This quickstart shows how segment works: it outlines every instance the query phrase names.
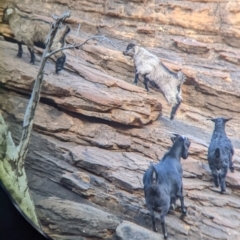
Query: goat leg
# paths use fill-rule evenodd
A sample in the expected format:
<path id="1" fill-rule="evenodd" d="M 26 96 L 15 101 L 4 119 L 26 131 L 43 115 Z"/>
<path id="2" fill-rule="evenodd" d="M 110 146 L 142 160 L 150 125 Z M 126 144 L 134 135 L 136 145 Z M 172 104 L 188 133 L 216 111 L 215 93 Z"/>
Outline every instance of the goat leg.
<path id="1" fill-rule="evenodd" d="M 231 172 L 234 172 L 234 166 L 232 162 L 230 162 L 230 164 L 229 168 Z"/>
<path id="2" fill-rule="evenodd" d="M 171 203 L 168 213 L 169 214 L 174 214 L 176 208 L 175 203 Z"/>
<path id="3" fill-rule="evenodd" d="M 156 224 L 155 215 L 153 210 L 152 208 L 151 214 L 152 218 L 153 230 L 155 232 L 157 232 Z"/>
<path id="4" fill-rule="evenodd" d="M 224 193 L 226 190 L 226 186 L 225 179 L 227 172 L 227 168 L 223 168 L 221 171 L 221 173 L 219 175 L 219 180 L 221 187 L 221 193 Z"/>
<path id="5" fill-rule="evenodd" d="M 172 108 L 170 116 L 170 120 L 173 120 L 176 113 L 182 101 L 180 98 L 177 98 L 177 102 Z"/>
<path id="6" fill-rule="evenodd" d="M 229 168 L 231 172 L 234 172 L 234 166 L 232 160 L 232 153 L 230 156 L 229 164 Z"/>
<path id="7" fill-rule="evenodd" d="M 163 235 L 164 235 L 164 239 L 167 239 L 168 237 L 167 231 L 166 230 L 165 221 L 164 219 L 162 223 L 161 223 Z"/>
<path id="8" fill-rule="evenodd" d="M 28 47 L 29 53 L 30 51 L 31 58 L 30 63 L 34 64 L 35 62 L 35 57 L 33 47 L 32 49 Z"/>
<path id="9" fill-rule="evenodd" d="M 139 72 L 138 74 L 136 67 L 135 70 L 135 78 L 133 83 L 136 85 L 137 85 L 139 76 Z"/>
<path id="10" fill-rule="evenodd" d="M 218 173 L 216 169 L 212 171 L 212 175 L 214 180 L 215 187 L 219 187 L 218 177 Z"/>
<path id="11" fill-rule="evenodd" d="M 148 86 L 149 79 L 148 79 L 146 75 L 144 75 L 144 82 L 145 88 L 148 92 L 149 91 Z"/>
<path id="12" fill-rule="evenodd" d="M 22 57 L 23 50 L 22 49 L 22 43 L 18 42 L 18 50 L 17 57 L 20 58 Z"/>
<path id="13" fill-rule="evenodd" d="M 55 71 L 57 75 L 59 71 L 60 72 L 64 67 L 64 65 L 66 60 L 66 56 L 64 53 L 64 55 L 58 58 L 56 62 Z"/>
<path id="14" fill-rule="evenodd" d="M 153 229 L 156 233 L 157 231 L 156 224 L 154 210 L 152 209 L 154 208 L 149 206 L 148 208 L 150 212 L 152 220 Z"/>
<path id="15" fill-rule="evenodd" d="M 181 219 L 187 214 L 186 207 L 184 205 L 183 188 L 181 188 L 181 192 L 178 197 L 179 197 L 181 205 L 181 210 L 182 214 L 181 215 Z"/>
<path id="16" fill-rule="evenodd" d="M 163 236 L 164 234 L 164 239 L 167 239 L 168 237 L 168 236 L 165 223 L 165 216 L 167 215 L 170 205 L 171 204 L 167 204 L 163 206 L 161 210 L 160 219 L 162 228 Z"/>

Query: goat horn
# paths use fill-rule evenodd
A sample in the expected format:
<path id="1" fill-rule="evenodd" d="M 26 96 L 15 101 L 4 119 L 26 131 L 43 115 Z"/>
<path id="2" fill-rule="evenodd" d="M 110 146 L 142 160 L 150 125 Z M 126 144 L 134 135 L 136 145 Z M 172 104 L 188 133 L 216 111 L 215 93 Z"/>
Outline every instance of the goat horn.
<path id="1" fill-rule="evenodd" d="M 223 118 L 224 122 L 226 122 L 234 118 Z"/>
<path id="2" fill-rule="evenodd" d="M 174 133 L 172 134 L 177 137 L 181 135 Z"/>

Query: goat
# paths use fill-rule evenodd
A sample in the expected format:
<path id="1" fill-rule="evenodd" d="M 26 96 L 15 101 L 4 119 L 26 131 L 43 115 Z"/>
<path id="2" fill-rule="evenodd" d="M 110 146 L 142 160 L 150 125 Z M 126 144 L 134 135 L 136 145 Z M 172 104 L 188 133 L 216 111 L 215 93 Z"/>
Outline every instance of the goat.
<path id="1" fill-rule="evenodd" d="M 51 29 L 51 24 L 45 21 L 38 19 L 34 19 L 27 15 L 23 15 L 17 7 L 14 4 L 13 6 L 9 6 L 4 9 L 2 18 L 2 22 L 9 24 L 11 29 L 13 32 L 17 41 L 18 46 L 18 50 L 17 57 L 21 58 L 23 53 L 22 46 L 23 43 L 26 44 L 30 53 L 31 57 L 30 63 L 35 64 L 34 45 L 45 49 L 48 35 Z M 64 44 L 66 35 L 70 32 L 70 28 L 67 24 L 63 29 L 59 29 L 53 41 L 52 45 L 51 50 L 55 50 L 61 48 Z M 66 59 L 66 55 L 61 51 L 55 54 L 56 59 L 56 65 L 55 72 L 57 73 L 63 69 Z"/>
<path id="2" fill-rule="evenodd" d="M 154 209 L 160 207 L 161 209 L 160 219 L 163 233 L 165 240 L 168 236 L 165 224 L 165 217 L 169 210 L 171 205 L 175 205 L 176 200 L 179 198 L 181 203 L 181 207 L 182 217 L 186 214 L 186 209 L 184 205 L 183 189 L 182 176 L 182 166 L 180 161 L 181 157 L 185 160 L 188 156 L 188 150 L 191 143 L 188 138 L 176 134 L 175 137 L 171 138 L 173 144 L 169 151 L 164 155 L 162 159 L 159 163 L 154 165 L 152 163 L 143 176 L 144 192 L 147 207 L 150 213 L 152 218 L 153 230 L 157 231 L 155 220 Z"/>
<path id="3" fill-rule="evenodd" d="M 234 151 L 233 146 L 230 140 L 227 136 L 225 132 L 225 125 L 227 121 L 231 120 L 231 118 L 217 118 L 213 119 L 207 119 L 212 121 L 215 123 L 215 127 L 212 135 L 211 142 L 208 149 L 208 160 L 209 166 L 211 170 L 214 181 L 215 186 L 219 188 L 219 183 L 220 181 L 221 189 L 221 193 L 225 192 L 226 191 L 226 187 L 225 178 L 227 174 L 229 168 L 231 172 L 234 172 L 234 166 L 232 160 L 233 154 L 234 156 Z"/>
<path id="4" fill-rule="evenodd" d="M 181 86 L 185 80 L 184 74 L 180 71 L 176 74 L 168 69 L 159 59 L 158 57 L 152 54 L 145 49 L 134 44 L 130 43 L 127 47 L 125 51 L 123 51 L 123 55 L 129 56 L 134 59 L 135 71 L 135 77 L 134 84 L 137 84 L 140 73 L 144 78 L 144 84 L 147 91 L 149 91 L 148 86 L 148 82 L 149 82 L 160 90 L 163 94 L 167 101 L 172 107 L 170 118 L 172 121 L 182 101 L 181 90 Z"/>

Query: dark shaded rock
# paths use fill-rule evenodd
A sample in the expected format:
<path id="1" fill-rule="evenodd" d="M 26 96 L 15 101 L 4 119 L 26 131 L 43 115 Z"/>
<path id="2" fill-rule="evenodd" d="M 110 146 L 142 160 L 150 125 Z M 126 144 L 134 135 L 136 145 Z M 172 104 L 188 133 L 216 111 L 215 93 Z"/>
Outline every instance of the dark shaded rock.
<path id="1" fill-rule="evenodd" d="M 88 205 L 83 204 L 57 198 L 48 198 L 43 200 L 37 203 L 39 217 L 43 222 L 44 226 L 56 231 L 55 232 L 61 235 L 68 236 L 77 235 L 89 237 L 96 237 L 100 239 L 107 239 L 111 237 L 116 228 L 120 221 L 113 215 Z"/>
<path id="2" fill-rule="evenodd" d="M 145 240 L 159 240 L 164 238 L 161 235 L 161 233 L 156 233 L 145 228 L 139 226 L 131 222 L 125 221 L 124 221 L 120 224 L 119 224 L 116 230 L 117 239 L 122 240 L 132 239 Z"/>
<path id="3" fill-rule="evenodd" d="M 47 235 L 28 218 L 22 211 L 18 205 L 8 192 L 0 180 L 0 198 L 1 202 L 0 207 L 0 239 L 3 240 L 10 240 L 8 239 L 15 240 L 25 239 L 46 240 L 54 240 L 49 236 Z"/>

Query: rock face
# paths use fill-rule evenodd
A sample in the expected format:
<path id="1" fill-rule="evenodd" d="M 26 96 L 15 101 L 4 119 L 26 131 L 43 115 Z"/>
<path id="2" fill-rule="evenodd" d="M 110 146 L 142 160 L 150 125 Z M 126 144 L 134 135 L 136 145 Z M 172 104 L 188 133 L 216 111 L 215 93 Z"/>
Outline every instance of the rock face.
<path id="1" fill-rule="evenodd" d="M 54 239 L 66 240 L 105 239 L 135 239 L 140 240 L 151 239 L 162 239 L 161 228 L 158 211 L 156 214 L 159 233 L 153 233 L 151 219 L 145 205 L 142 181 L 143 174 L 151 162 L 157 162 L 171 145 L 170 137 L 172 132 L 186 135 L 192 141 L 189 158 L 182 161 L 184 173 L 184 192 L 188 215 L 182 222 L 179 207 L 165 218 L 170 239 L 217 239 L 238 240 L 240 235 L 240 174 L 240 129 L 238 121 L 240 116 L 239 101 L 240 92 L 239 41 L 239 4 L 235 1 L 151 1 L 140 0 L 128 1 L 37 1 L 21 0 L 16 1 L 21 9 L 48 20 L 53 10 L 57 15 L 68 9 L 72 10 L 72 16 L 68 21 L 72 29 L 68 42 L 74 42 L 78 23 L 81 23 L 81 31 L 76 42 L 80 43 L 88 37 L 97 34 L 105 34 L 112 43 L 91 41 L 80 49 L 66 51 L 67 57 L 66 68 L 58 75 L 54 75 L 54 65 L 50 59 L 46 67 L 41 101 L 38 106 L 29 150 L 26 161 L 26 166 L 30 187 L 44 231 L 51 235 Z M 22 59 L 15 58 L 17 45 L 0 40 L 0 67 L 0 112 L 9 124 L 15 143 L 19 141 L 24 114 L 39 64 L 33 66 L 29 64 L 29 55 L 25 47 Z M 121 53 L 132 39 L 136 41 L 158 56 L 170 68 L 175 71 L 182 69 L 188 78 L 183 87 L 183 101 L 174 121 L 169 120 L 170 109 L 162 95 L 152 87 L 148 94 L 140 83 L 138 87 L 132 84 L 134 76 L 133 62 Z M 222 196 L 214 186 L 207 162 L 207 151 L 214 125 L 207 118 L 216 116 L 233 117 L 227 124 L 226 131 L 233 143 L 235 149 L 234 162 L 236 171 L 227 175 L 227 193 Z M 7 25 L 0 24 L 0 34 L 11 39 L 13 35 Z M 0 13 L 7 2 L 0 2 Z"/>
<path id="2" fill-rule="evenodd" d="M 116 230 L 116 234 L 118 238 L 118 239 L 122 240 L 129 239 L 141 239 L 152 240 L 156 240 L 163 239 L 163 236 L 162 238 L 156 233 L 148 230 L 130 222 L 125 221 L 118 225 L 118 226 Z"/>
<path id="3" fill-rule="evenodd" d="M 65 73 L 60 76 L 56 76 L 50 71 L 46 71 L 45 85 L 44 83 L 42 96 L 48 100 L 50 100 L 63 109 L 88 116 L 94 117 L 123 124 L 140 126 L 156 119 L 161 112 L 161 105 L 156 97 L 149 96 L 141 89 L 103 73 L 98 70 L 92 70 L 88 67 L 81 68 L 79 65 L 80 70 L 79 74 L 85 78 L 77 76 L 71 76 L 71 73 Z M 30 70 L 29 69 L 29 64 L 20 60 L 18 61 L 24 64 L 22 68 L 17 68 L 12 64 L 6 64 L 17 59 L 11 58 L 14 56 L 14 52 L 9 51 L 9 45 L 1 46 L 1 57 L 5 60 L 0 67 L 2 70 L 1 77 L 1 81 L 5 86 L 16 90 L 20 89 L 25 92 L 29 92 L 33 85 L 34 79 L 37 73 L 37 66 Z M 68 81 L 63 80 L 68 79 Z"/>

